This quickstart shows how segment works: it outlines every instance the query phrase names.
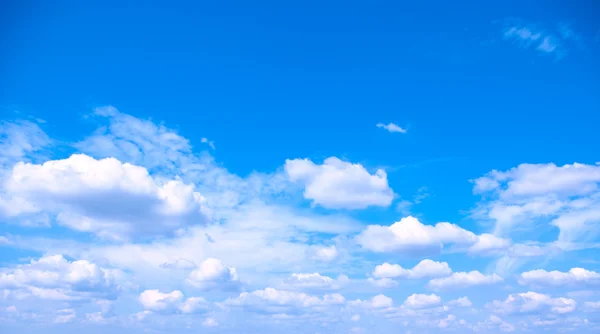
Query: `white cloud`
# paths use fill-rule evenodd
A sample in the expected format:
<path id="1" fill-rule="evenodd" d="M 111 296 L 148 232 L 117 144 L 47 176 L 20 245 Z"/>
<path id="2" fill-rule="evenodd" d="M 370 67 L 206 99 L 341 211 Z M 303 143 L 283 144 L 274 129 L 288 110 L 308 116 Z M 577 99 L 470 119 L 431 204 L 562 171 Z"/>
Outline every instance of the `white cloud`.
<path id="1" fill-rule="evenodd" d="M 368 309 L 378 309 L 389 308 L 393 306 L 393 299 L 383 294 L 379 294 L 368 300 L 361 300 L 359 299 L 352 301 L 347 302 L 350 306 L 367 308 Z"/>
<path id="2" fill-rule="evenodd" d="M 202 323 L 203 326 L 206 327 L 218 327 L 219 325 L 219 324 L 216 319 L 212 318 L 206 318 Z"/>
<path id="3" fill-rule="evenodd" d="M 337 280 L 327 276 L 323 276 L 318 273 L 294 273 L 283 281 L 286 288 L 293 289 L 309 289 L 307 290 L 316 289 L 323 289 L 328 290 L 339 289 L 341 286 L 349 281 L 348 277 L 344 275 L 340 275 L 340 276 Z"/>
<path id="4" fill-rule="evenodd" d="M 376 125 L 378 128 L 382 128 L 388 131 L 388 132 L 397 133 L 405 133 L 408 131 L 407 130 L 393 123 L 386 124 L 382 123 L 379 123 Z"/>
<path id="5" fill-rule="evenodd" d="M 453 306 L 464 307 L 468 307 L 472 306 L 472 304 L 468 297 L 464 296 L 466 297 L 461 297 L 452 301 L 448 302 L 448 305 Z"/>
<path id="6" fill-rule="evenodd" d="M 526 313 L 543 312 L 548 311 L 557 314 L 564 314 L 573 312 L 576 307 L 576 301 L 572 299 L 562 297 L 556 298 L 552 298 L 551 296 L 534 292 L 525 292 L 527 293 L 510 294 L 504 302 L 496 300 L 486 306 L 495 312 L 504 314 L 521 313 Z"/>
<path id="7" fill-rule="evenodd" d="M 331 245 L 333 246 L 325 247 L 316 247 L 313 258 L 321 261 L 328 262 L 332 261 L 333 260 L 338 257 L 339 254 L 337 249 L 335 245 Z"/>
<path id="8" fill-rule="evenodd" d="M 570 47 L 574 46 L 581 48 L 582 44 L 578 35 L 568 26 L 561 23 L 556 30 L 546 29 L 536 25 L 517 19 L 509 19 L 504 22 L 503 35 L 505 39 L 514 41 L 524 48 L 532 48 L 544 54 L 553 54 L 560 58 L 566 55 Z"/>
<path id="9" fill-rule="evenodd" d="M 207 301 L 200 297 L 192 297 L 185 299 L 183 294 L 180 290 L 176 290 L 166 293 L 161 292 L 158 290 L 145 290 L 140 295 L 138 299 L 140 303 L 146 311 L 151 311 L 167 313 L 177 312 L 177 311 L 185 314 L 192 313 L 203 312 L 207 310 L 209 306 Z"/>
<path id="10" fill-rule="evenodd" d="M 520 276 L 519 283 L 523 285 L 546 286 L 584 285 L 591 284 L 600 284 L 600 273 L 583 269 L 584 268 L 572 268 L 567 272 L 539 270 L 535 270 L 522 273 Z"/>
<path id="11" fill-rule="evenodd" d="M 55 318 L 54 323 L 56 323 L 63 324 L 72 322 L 76 317 L 76 311 L 73 309 L 64 309 L 57 312 L 59 315 Z"/>
<path id="12" fill-rule="evenodd" d="M 460 288 L 464 288 L 472 286 L 483 285 L 489 285 L 498 283 L 504 281 L 501 277 L 496 274 L 486 275 L 483 274 L 478 271 L 473 271 L 469 272 L 457 272 L 448 277 L 443 278 L 439 278 L 430 280 L 428 286 L 433 289 Z"/>
<path id="13" fill-rule="evenodd" d="M 413 294 L 408 297 L 403 304 L 405 307 L 412 308 L 426 308 L 431 307 L 437 305 L 441 303 L 441 298 L 434 294 L 427 295 L 425 294 Z"/>
<path id="14" fill-rule="evenodd" d="M 406 269 L 396 264 L 390 264 L 386 262 L 375 267 L 369 281 L 373 284 L 380 287 L 392 287 L 397 285 L 397 282 L 391 279 L 404 278 L 414 279 L 447 276 L 453 273 L 452 271 L 446 262 L 438 262 L 427 259 L 420 262 L 411 269 Z"/>
<path id="15" fill-rule="evenodd" d="M 299 183 L 304 186 L 304 195 L 306 199 L 312 200 L 313 204 L 333 209 L 363 209 L 370 206 L 379 206 L 386 207 L 390 205 L 394 197 L 394 193 L 388 184 L 386 172 L 381 169 L 377 170 L 375 174 L 371 174 L 361 165 L 342 161 L 334 156 L 325 160 L 322 165 L 318 165 L 307 159 L 286 160 L 284 168 L 287 175 L 292 182 Z"/>
<path id="16" fill-rule="evenodd" d="M 450 244 L 465 245 L 471 245 L 477 243 L 478 237 L 474 234 L 456 225 L 445 222 L 439 223 L 433 226 L 420 223 L 418 219 L 412 216 L 408 216 L 395 223 L 390 226 L 370 225 L 357 237 L 357 242 L 363 247 L 369 250 L 377 252 L 423 252 L 440 251 L 444 245 Z"/>
<path id="17" fill-rule="evenodd" d="M 186 280 L 187 283 L 197 288 L 205 290 L 221 289 L 224 290 L 234 290 L 240 288 L 240 282 L 235 268 L 231 268 L 224 266 L 220 260 L 213 258 L 208 258 L 196 269 L 191 272 Z"/>
<path id="18" fill-rule="evenodd" d="M 425 259 L 420 262 L 411 269 L 407 269 L 403 268 L 399 265 L 386 263 L 376 266 L 371 276 L 377 279 L 404 278 L 418 279 L 421 278 L 437 277 L 450 275 L 452 272 L 447 262 L 437 262 L 429 259 Z"/>
<path id="19" fill-rule="evenodd" d="M 37 158 L 44 148 L 48 147 L 52 142 L 45 132 L 35 123 L 28 121 L 19 121 L 17 122 L 0 122 L 0 153 L 0 168 L 5 169 L 20 161 L 28 161 L 32 156 Z"/>
<path id="20" fill-rule="evenodd" d="M 89 300 L 93 298 L 114 298 L 122 288 L 120 283 L 125 281 L 126 277 L 120 270 L 103 268 L 86 260 L 69 261 L 60 255 L 42 257 L 38 260 L 31 260 L 30 263 L 10 268 L 3 268 L 0 272 L 0 289 L 16 291 L 24 295 L 41 299 L 56 300 Z"/>
<path id="21" fill-rule="evenodd" d="M 485 233 L 478 236 L 478 241 L 474 245 L 469 248 L 468 252 L 472 254 L 478 254 L 482 255 L 489 254 L 495 254 L 506 251 L 511 245 L 511 241 L 507 239 L 500 238 L 488 233 Z"/>
<path id="22" fill-rule="evenodd" d="M 185 184 L 179 180 L 159 182 L 150 176 L 145 168 L 121 162 L 112 158 L 98 160 L 79 153 L 67 159 L 50 161 L 40 165 L 25 163 L 17 163 L 5 184 L 7 193 L 28 204 L 19 208 L 5 209 L 6 213 L 13 216 L 23 213 L 52 212 L 57 214 L 57 222 L 75 230 L 95 233 L 101 236 L 126 236 L 133 232 L 144 233 L 162 233 L 172 231 L 189 223 L 206 222 L 203 205 L 204 199 L 199 193 L 194 191 L 194 186 Z"/>
<path id="23" fill-rule="evenodd" d="M 273 314 L 282 313 L 298 312 L 302 310 L 307 311 L 314 308 L 318 309 L 326 307 L 345 304 L 345 300 L 343 296 L 339 294 L 327 294 L 322 297 L 311 295 L 305 293 L 279 290 L 272 288 L 266 288 L 263 290 L 256 290 L 252 292 L 243 292 L 237 297 L 228 299 L 222 304 L 232 307 L 242 307 L 249 311 L 264 312 Z"/>
<path id="24" fill-rule="evenodd" d="M 214 150 L 215 148 L 214 142 L 209 140 L 208 139 L 203 137 L 202 139 L 201 137 L 201 142 L 206 144 Z"/>
<path id="25" fill-rule="evenodd" d="M 585 302 L 584 305 L 585 308 L 590 311 L 600 311 L 600 301 L 596 301 L 598 302 Z"/>

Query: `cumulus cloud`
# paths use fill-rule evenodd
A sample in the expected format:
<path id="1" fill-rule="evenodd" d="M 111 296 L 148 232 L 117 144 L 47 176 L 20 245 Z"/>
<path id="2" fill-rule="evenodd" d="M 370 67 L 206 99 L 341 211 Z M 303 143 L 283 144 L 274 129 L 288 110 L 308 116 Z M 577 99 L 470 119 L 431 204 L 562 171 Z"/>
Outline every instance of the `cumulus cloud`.
<path id="1" fill-rule="evenodd" d="M 286 288 L 291 289 L 297 289 L 301 290 L 305 289 L 310 290 L 317 290 L 321 289 L 326 290 L 333 290 L 338 289 L 349 281 L 348 277 L 344 275 L 340 275 L 336 280 L 330 277 L 321 275 L 318 273 L 293 273 L 290 277 L 286 278 L 283 282 Z"/>
<path id="2" fill-rule="evenodd" d="M 577 304 L 575 300 L 563 297 L 553 298 L 549 295 L 532 292 L 513 294 L 509 295 L 506 300 L 502 301 L 496 300 L 486 306 L 497 313 L 505 314 L 522 313 L 528 313 L 549 312 L 557 314 L 564 314 L 573 312 L 575 309 Z"/>
<path id="3" fill-rule="evenodd" d="M 36 123 L 28 121 L 18 121 L 16 122 L 0 122 L 0 153 L 0 168 L 5 169 L 20 161 L 27 161 L 33 158 L 41 158 L 40 153 L 53 142 L 48 136 Z"/>
<path id="4" fill-rule="evenodd" d="M 362 300 L 358 299 L 353 301 L 348 302 L 349 305 L 355 307 L 361 307 L 371 309 L 376 309 L 389 308 L 393 306 L 393 299 L 383 294 L 379 294 L 368 300 Z"/>
<path id="5" fill-rule="evenodd" d="M 452 274 L 452 271 L 447 262 L 437 262 L 429 259 L 425 259 L 420 262 L 411 269 L 404 269 L 399 265 L 386 263 L 376 266 L 372 274 L 373 278 L 412 278 L 416 279 L 420 278 L 446 276 Z"/>
<path id="6" fill-rule="evenodd" d="M 332 209 L 363 209 L 370 206 L 379 206 L 386 207 L 390 205 L 394 197 L 394 193 L 388 184 L 387 176 L 384 170 L 380 169 L 371 175 L 362 165 L 343 161 L 335 157 L 329 157 L 320 166 L 307 159 L 286 160 L 284 168 L 287 175 L 292 182 L 298 183 L 304 186 L 304 197 L 317 205 Z"/>
<path id="7" fill-rule="evenodd" d="M 187 314 L 190 313 L 203 312 L 207 310 L 209 306 L 209 303 L 201 297 L 192 297 L 185 299 L 183 293 L 178 290 L 166 293 L 161 292 L 158 290 L 145 290 L 140 295 L 138 299 L 140 303 L 146 311 L 162 312 L 166 313 L 179 312 Z"/>
<path id="8" fill-rule="evenodd" d="M 444 222 L 439 223 L 435 225 L 423 225 L 416 217 L 408 216 L 395 223 L 390 226 L 370 225 L 360 234 L 356 238 L 357 242 L 366 249 L 376 252 L 408 252 L 413 253 L 439 251 L 446 245 L 473 245 L 478 241 L 478 237 L 473 233 L 462 228 L 457 225 Z"/>
<path id="9" fill-rule="evenodd" d="M 413 294 L 408 297 L 402 305 L 409 308 L 424 308 L 431 307 L 437 305 L 441 303 L 441 298 L 434 294 L 427 295 L 425 294 Z"/>
<path id="10" fill-rule="evenodd" d="M 101 298 L 108 299 L 115 298 L 127 277 L 125 273 L 117 269 L 107 269 L 85 260 L 70 261 L 61 255 L 44 256 L 37 260 L 31 260 L 30 263 L 7 268 L 2 268 L 0 272 L 0 289 L 13 292 L 23 296 L 49 300 L 73 301 L 82 300 L 90 300 L 94 298 Z"/>
<path id="11" fill-rule="evenodd" d="M 548 286 L 583 285 L 600 284 L 600 273 L 583 269 L 584 268 L 571 268 L 568 272 L 552 271 L 547 271 L 542 269 L 525 272 L 520 275 L 519 283 L 523 285 L 544 286 Z"/>
<path id="12" fill-rule="evenodd" d="M 291 313 L 306 312 L 326 308 L 332 306 L 345 304 L 345 300 L 343 296 L 339 294 L 327 294 L 322 297 L 311 295 L 305 293 L 288 291 L 271 288 L 266 288 L 263 290 L 256 290 L 252 292 L 243 292 L 237 297 L 228 299 L 222 304 L 232 307 L 241 307 L 248 311 L 269 313 L 273 314 L 284 313 L 286 314 Z"/>
<path id="13" fill-rule="evenodd" d="M 379 123 L 375 125 L 379 128 L 382 128 L 388 131 L 388 132 L 397 133 L 405 133 L 408 131 L 407 130 L 393 123 L 383 124 L 385 123 Z"/>
<path id="14" fill-rule="evenodd" d="M 22 214 L 44 212 L 55 213 L 58 223 L 78 231 L 91 232 L 103 236 L 127 236 L 133 232 L 142 233 L 162 233 L 172 231 L 189 223 L 202 223 L 206 221 L 202 204 L 204 199 L 199 193 L 194 191 L 194 186 L 185 184 L 179 180 L 160 182 L 151 177 L 145 168 L 121 162 L 112 158 L 98 160 L 82 154 L 76 154 L 67 159 L 50 161 L 41 164 L 19 163 L 15 165 L 5 184 L 6 192 L 14 198 L 20 199 L 22 206 L 5 208 L 5 214 L 16 216 Z"/>
<path id="15" fill-rule="evenodd" d="M 213 258 L 208 258 L 197 268 L 191 272 L 186 280 L 187 283 L 197 288 L 205 290 L 213 289 L 230 290 L 234 290 L 240 288 L 240 282 L 235 268 L 226 267 L 220 260 Z"/>
<path id="16" fill-rule="evenodd" d="M 496 274 L 486 275 L 483 274 L 478 271 L 472 271 L 470 272 L 457 272 L 448 277 L 434 279 L 430 280 L 428 286 L 433 289 L 460 288 L 464 288 L 472 286 L 483 285 L 489 285 L 498 283 L 504 281 L 501 277 Z"/>
<path id="17" fill-rule="evenodd" d="M 329 262 L 333 260 L 338 257 L 339 253 L 335 245 L 334 245 L 326 247 L 327 246 L 321 246 L 315 247 L 313 255 L 313 258 L 320 261 Z"/>
<path id="18" fill-rule="evenodd" d="M 468 297 L 464 296 L 466 297 L 461 297 L 452 301 L 448 302 L 448 305 L 453 306 L 464 307 L 468 307 L 472 306 L 472 304 Z"/>
<path id="19" fill-rule="evenodd" d="M 202 323 L 203 326 L 206 327 L 218 327 L 219 325 L 219 324 L 216 319 L 212 318 L 208 317 L 210 318 L 206 318 Z"/>

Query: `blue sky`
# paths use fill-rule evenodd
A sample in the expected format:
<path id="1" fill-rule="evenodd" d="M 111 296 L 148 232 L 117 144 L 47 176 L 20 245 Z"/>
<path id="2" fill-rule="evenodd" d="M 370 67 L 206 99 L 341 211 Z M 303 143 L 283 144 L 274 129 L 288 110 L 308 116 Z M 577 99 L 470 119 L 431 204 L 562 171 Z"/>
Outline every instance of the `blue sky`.
<path id="1" fill-rule="evenodd" d="M 142 333 L 281 333 L 559 332 L 569 330 L 592 334 L 600 329 L 600 234 L 600 175 L 597 130 L 600 119 L 600 27 L 596 14 L 600 9 L 594 1 L 466 2 L 459 4 L 436 1 L 412 4 L 387 1 L 211 2 L 154 3 L 23 1 L 4 4 L 0 13 L 0 183 L 0 331 L 42 333 Z"/>

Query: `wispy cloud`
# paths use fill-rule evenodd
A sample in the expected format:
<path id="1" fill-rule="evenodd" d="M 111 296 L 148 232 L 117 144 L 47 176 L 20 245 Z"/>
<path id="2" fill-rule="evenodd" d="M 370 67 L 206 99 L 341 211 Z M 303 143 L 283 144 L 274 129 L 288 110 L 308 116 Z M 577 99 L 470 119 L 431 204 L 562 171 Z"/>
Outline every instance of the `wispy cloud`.
<path id="1" fill-rule="evenodd" d="M 386 124 L 380 123 L 379 122 L 376 126 L 379 128 L 382 128 L 388 131 L 388 132 L 397 133 L 406 133 L 407 131 L 407 129 L 401 127 L 393 123 Z"/>
<path id="2" fill-rule="evenodd" d="M 581 48 L 583 47 L 582 38 L 573 30 L 569 24 L 561 23 L 554 29 L 543 28 L 542 26 L 530 23 L 520 19 L 511 19 L 504 20 L 504 25 L 502 32 L 504 39 L 514 41 L 523 48 L 529 49 L 533 49 L 543 54 L 554 55 L 558 60 L 567 54 L 569 49 L 574 46 Z"/>

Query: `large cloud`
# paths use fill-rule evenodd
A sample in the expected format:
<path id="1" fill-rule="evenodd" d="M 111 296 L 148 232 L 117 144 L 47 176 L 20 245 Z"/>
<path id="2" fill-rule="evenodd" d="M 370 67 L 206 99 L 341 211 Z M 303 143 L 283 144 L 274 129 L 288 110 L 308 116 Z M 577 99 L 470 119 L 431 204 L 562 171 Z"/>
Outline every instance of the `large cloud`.
<path id="1" fill-rule="evenodd" d="M 413 253 L 439 251 L 446 245 L 459 245 L 466 246 L 475 244 L 479 238 L 473 233 L 453 224 L 442 222 L 435 225 L 423 225 L 416 217 L 408 216 L 395 223 L 390 226 L 370 225 L 363 232 L 357 236 L 357 242 L 365 248 L 375 252 L 406 252 Z"/>
<path id="2" fill-rule="evenodd" d="M 375 174 L 370 174 L 362 165 L 349 163 L 334 157 L 329 157 L 322 165 L 318 165 L 307 159 L 301 159 L 287 160 L 284 167 L 289 179 L 293 182 L 301 183 L 305 187 L 304 197 L 323 207 L 335 209 L 363 209 L 369 206 L 381 206 L 386 207 L 390 205 L 394 197 L 394 193 L 388 184 L 386 173 L 382 170 L 377 170 Z"/>
<path id="3" fill-rule="evenodd" d="M 121 162 L 112 158 L 98 160 L 82 154 L 76 154 L 67 159 L 50 161 L 40 165 L 27 163 L 17 163 L 5 184 L 5 190 L 13 198 L 20 199 L 23 205 L 19 207 L 13 207 L 6 213 L 12 216 L 22 214 L 43 212 L 54 213 L 59 223 L 75 230 L 95 233 L 102 236 L 122 237 L 137 233 L 171 233 L 177 229 L 193 223 L 202 223 L 206 221 L 202 203 L 204 199 L 199 193 L 194 191 L 194 186 L 186 184 L 179 180 L 158 181 L 151 177 L 145 168 Z"/>
<path id="4" fill-rule="evenodd" d="M 30 263 L 2 269 L 0 273 L 0 289 L 4 289 L 17 297 L 32 297 L 41 299 L 66 301 L 89 300 L 93 298 L 106 299 L 116 298 L 120 291 L 127 286 L 127 275 L 120 270 L 103 268 L 96 264 L 85 260 L 70 261 L 61 255 L 44 256 L 37 260 L 31 260 Z"/>

